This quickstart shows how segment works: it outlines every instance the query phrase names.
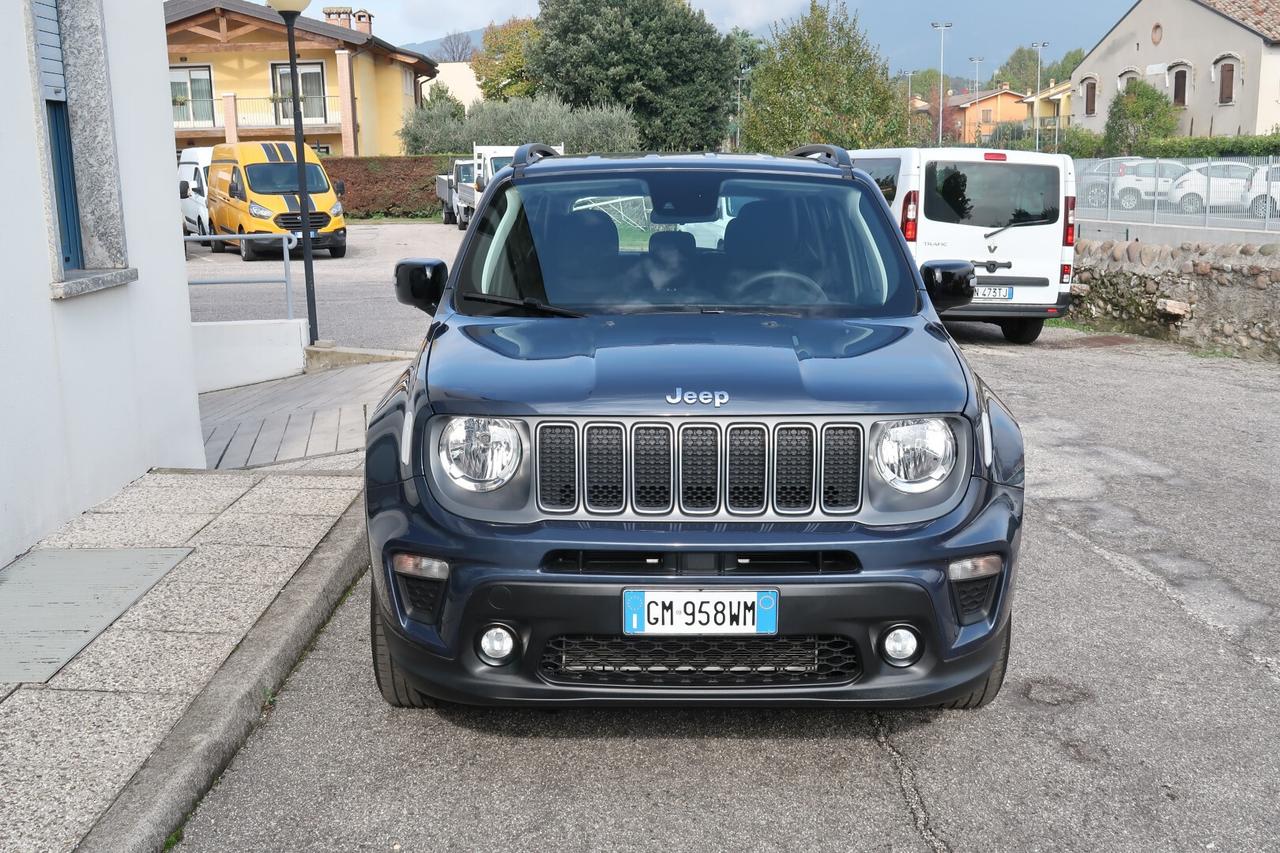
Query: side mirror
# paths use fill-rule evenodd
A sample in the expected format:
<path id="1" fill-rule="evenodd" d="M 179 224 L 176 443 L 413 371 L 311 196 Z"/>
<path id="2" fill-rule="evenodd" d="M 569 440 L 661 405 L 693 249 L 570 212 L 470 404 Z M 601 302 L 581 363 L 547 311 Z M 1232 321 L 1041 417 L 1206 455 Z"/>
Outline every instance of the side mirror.
<path id="1" fill-rule="evenodd" d="M 926 290 L 936 311 L 941 312 L 968 304 L 974 297 L 975 270 L 972 263 L 959 260 L 939 260 L 927 262 L 920 267 Z"/>
<path id="2" fill-rule="evenodd" d="M 340 196 L 340 197 L 345 195 L 345 182 L 340 179 L 334 180 L 334 187 L 336 195 Z"/>
<path id="3" fill-rule="evenodd" d="M 179 193 L 180 199 L 189 199 L 191 192 L 189 182 L 185 180 L 181 180 L 179 183 Z"/>
<path id="4" fill-rule="evenodd" d="M 434 314 L 442 297 L 448 278 L 447 264 L 443 260 L 435 259 L 406 259 L 398 262 L 395 269 L 395 288 L 398 301 L 404 304 L 413 306 L 429 314 Z"/>
<path id="5" fill-rule="evenodd" d="M 485 178 L 483 174 L 478 174 L 475 179 L 475 185 L 478 190 L 482 190 L 486 187 L 486 182 Z"/>

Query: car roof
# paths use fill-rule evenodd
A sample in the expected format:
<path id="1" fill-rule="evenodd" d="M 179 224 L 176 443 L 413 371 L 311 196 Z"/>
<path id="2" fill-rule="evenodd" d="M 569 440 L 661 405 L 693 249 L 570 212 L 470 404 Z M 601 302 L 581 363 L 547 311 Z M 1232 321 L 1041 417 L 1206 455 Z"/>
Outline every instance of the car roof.
<path id="1" fill-rule="evenodd" d="M 235 163 L 241 165 L 250 165 L 262 163 L 293 162 L 295 147 L 292 141 L 254 141 L 250 142 L 221 143 L 213 147 L 212 163 Z M 318 157 L 311 146 L 305 145 L 305 155 L 307 163 L 319 163 Z"/>
<path id="2" fill-rule="evenodd" d="M 619 172 L 654 169 L 722 170 L 804 174 L 833 178 L 841 177 L 841 170 L 824 162 L 808 158 L 759 154 L 725 154 L 708 152 L 704 153 L 649 153 L 560 155 L 543 157 L 525 166 L 524 174 L 528 177 L 583 172 Z"/>

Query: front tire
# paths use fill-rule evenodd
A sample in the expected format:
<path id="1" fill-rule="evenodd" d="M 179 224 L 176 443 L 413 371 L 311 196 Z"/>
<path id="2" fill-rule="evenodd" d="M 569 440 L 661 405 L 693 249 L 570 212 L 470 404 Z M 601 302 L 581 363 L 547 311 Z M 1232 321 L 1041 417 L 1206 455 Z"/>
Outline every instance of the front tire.
<path id="1" fill-rule="evenodd" d="M 455 217 L 456 221 L 456 225 L 457 229 L 461 231 L 465 231 L 467 226 L 467 221 L 460 217 Z"/>
<path id="2" fill-rule="evenodd" d="M 1180 210 L 1185 214 L 1197 214 L 1203 212 L 1203 199 L 1197 194 L 1191 193 L 1182 197 L 1179 203 Z"/>
<path id="3" fill-rule="evenodd" d="M 994 700 L 999 693 L 1005 678 L 1011 643 L 1012 627 L 1012 617 L 1006 627 L 1003 646 L 1000 656 L 989 671 L 983 684 L 967 696 L 942 705 L 941 708 L 966 710 L 984 707 Z"/>
<path id="4" fill-rule="evenodd" d="M 341 258 L 345 257 L 347 250 L 346 245 L 339 247 L 332 247 L 329 249 L 332 258 Z"/>
<path id="5" fill-rule="evenodd" d="M 220 254 L 225 252 L 227 248 L 226 242 L 222 240 L 210 240 L 209 243 L 212 253 Z M 212 225 L 211 227 L 211 234 L 212 232 Z"/>
<path id="6" fill-rule="evenodd" d="M 197 229 L 198 235 L 202 237 L 207 236 L 209 232 L 203 221 L 198 219 L 197 222 Z M 213 241 L 203 240 L 198 243 L 204 247 L 213 247 Z"/>
<path id="7" fill-rule="evenodd" d="M 1000 325 L 1003 335 L 1009 342 L 1022 345 L 1032 344 L 1041 334 L 1045 321 L 1041 319 L 1028 319 L 1014 319 L 1001 321 Z"/>
<path id="8" fill-rule="evenodd" d="M 410 686 L 399 673 L 391 657 L 385 638 L 385 627 L 375 599 L 376 592 L 371 583 L 370 596 L 371 620 L 371 642 L 373 665 L 376 683 L 383 698 L 392 707 L 421 709 L 435 707 L 435 701 Z"/>
<path id="9" fill-rule="evenodd" d="M 446 206 L 443 209 L 443 224 L 449 225 L 457 223 L 457 216 L 453 210 Z"/>
<path id="10" fill-rule="evenodd" d="M 248 263 L 256 259 L 256 254 L 249 240 L 241 239 L 238 244 L 241 260 Z M 242 236 L 245 235 L 242 228 L 238 233 Z"/>

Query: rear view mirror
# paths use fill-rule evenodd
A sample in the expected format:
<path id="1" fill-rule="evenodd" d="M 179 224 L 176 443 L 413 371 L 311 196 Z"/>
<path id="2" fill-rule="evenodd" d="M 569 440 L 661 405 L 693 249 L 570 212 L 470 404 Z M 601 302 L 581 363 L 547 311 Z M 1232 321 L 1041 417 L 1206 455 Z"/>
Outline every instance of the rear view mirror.
<path id="1" fill-rule="evenodd" d="M 927 292 L 936 311 L 941 312 L 968 304 L 974 297 L 975 270 L 972 263 L 960 260 L 937 260 L 927 262 L 921 266 L 921 273 Z"/>
<path id="2" fill-rule="evenodd" d="M 404 304 L 412 306 L 433 315 L 442 297 L 448 278 L 447 264 L 443 260 L 435 259 L 405 259 L 397 263 L 395 270 L 395 288 L 398 301 Z"/>
<path id="3" fill-rule="evenodd" d="M 191 195 L 189 182 L 185 180 L 181 180 L 179 183 L 179 193 L 180 199 L 188 199 Z"/>
<path id="4" fill-rule="evenodd" d="M 341 196 L 345 196 L 345 182 L 340 179 L 334 180 L 334 187 L 336 195 Z"/>
<path id="5" fill-rule="evenodd" d="M 475 181 L 475 185 L 478 190 L 483 190 L 486 184 L 486 180 L 482 174 L 476 176 Z"/>

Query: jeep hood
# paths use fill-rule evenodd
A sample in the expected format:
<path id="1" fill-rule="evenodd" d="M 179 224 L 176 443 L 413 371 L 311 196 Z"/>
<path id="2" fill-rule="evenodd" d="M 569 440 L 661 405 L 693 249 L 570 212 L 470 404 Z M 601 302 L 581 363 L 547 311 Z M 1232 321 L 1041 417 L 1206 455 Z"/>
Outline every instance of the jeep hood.
<path id="1" fill-rule="evenodd" d="M 858 320 L 766 315 L 692 313 L 520 318 L 451 316 L 435 328 L 426 363 L 426 383 L 431 406 L 436 412 L 469 414 L 658 416 L 677 415 L 796 415 L 838 413 L 901 414 L 961 412 L 968 397 L 967 373 L 946 337 L 922 317 Z M 712 403 L 669 403 L 677 392 L 724 392 L 729 399 L 718 408 Z"/>

